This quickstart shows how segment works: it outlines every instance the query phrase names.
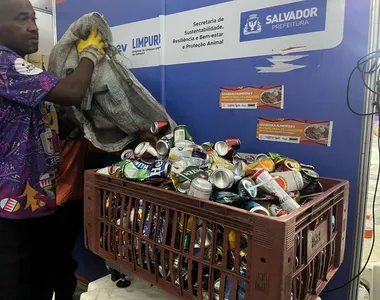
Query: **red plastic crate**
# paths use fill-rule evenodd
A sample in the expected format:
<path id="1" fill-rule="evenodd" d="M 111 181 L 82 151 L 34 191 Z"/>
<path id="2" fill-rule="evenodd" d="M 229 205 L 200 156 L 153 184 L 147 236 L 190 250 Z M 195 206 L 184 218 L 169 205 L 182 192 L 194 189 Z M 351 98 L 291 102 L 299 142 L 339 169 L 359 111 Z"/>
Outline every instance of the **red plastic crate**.
<path id="1" fill-rule="evenodd" d="M 348 181 L 325 178 L 319 179 L 325 192 L 315 197 L 306 204 L 289 215 L 280 218 L 263 216 L 232 207 L 166 190 L 109 176 L 98 174 L 92 169 L 85 173 L 85 231 L 87 248 L 123 271 L 128 271 L 182 299 L 242 299 L 241 288 L 245 287 L 245 299 L 276 300 L 295 300 L 314 299 L 323 289 L 342 263 L 344 254 L 346 230 L 348 197 Z M 229 249 L 229 233 L 233 230 L 236 234 L 236 246 L 233 253 Z M 195 247 L 197 229 L 202 232 L 200 245 Z M 206 228 L 211 229 L 213 236 L 206 241 Z M 213 287 L 219 277 L 219 296 Z M 246 272 L 240 272 L 242 264 L 246 266 Z M 182 233 L 178 225 L 182 217 Z M 148 216 L 146 220 L 141 218 L 139 226 L 139 216 Z M 246 250 L 246 255 L 240 256 L 241 250 Z M 240 292 L 240 298 L 236 295 Z"/>

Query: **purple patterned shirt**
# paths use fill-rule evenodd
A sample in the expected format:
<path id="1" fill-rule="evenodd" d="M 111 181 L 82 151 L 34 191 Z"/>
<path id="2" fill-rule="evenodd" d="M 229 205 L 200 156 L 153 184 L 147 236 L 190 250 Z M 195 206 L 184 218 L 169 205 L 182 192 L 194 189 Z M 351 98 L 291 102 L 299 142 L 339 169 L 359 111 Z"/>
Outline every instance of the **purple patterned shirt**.
<path id="1" fill-rule="evenodd" d="M 55 180 L 57 175 L 59 159 L 58 119 L 57 114 L 52 103 L 42 101 L 52 88 L 57 84 L 58 80 L 55 76 L 35 67 L 14 52 L 0 45 L 0 218 L 21 219 L 39 217 L 53 214 L 55 210 Z"/>

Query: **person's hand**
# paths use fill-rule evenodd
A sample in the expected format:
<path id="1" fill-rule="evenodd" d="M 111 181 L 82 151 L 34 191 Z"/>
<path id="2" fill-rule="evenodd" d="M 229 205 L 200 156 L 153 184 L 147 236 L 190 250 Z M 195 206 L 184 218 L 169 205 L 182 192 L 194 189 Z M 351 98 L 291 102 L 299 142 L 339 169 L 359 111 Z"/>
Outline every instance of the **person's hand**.
<path id="1" fill-rule="evenodd" d="M 148 142 L 154 147 L 155 147 L 157 142 L 159 139 L 160 138 L 154 135 L 150 132 L 146 131 L 140 131 L 139 143 L 140 142 Z"/>
<path id="2" fill-rule="evenodd" d="M 103 58 L 105 54 L 104 49 L 104 44 L 102 41 L 102 34 L 98 31 L 96 27 L 92 26 L 91 32 L 87 39 L 88 40 L 80 40 L 77 45 L 77 49 L 79 56 L 80 54 L 80 59 L 85 58 L 83 57 L 90 59 L 94 64 L 95 65 Z"/>

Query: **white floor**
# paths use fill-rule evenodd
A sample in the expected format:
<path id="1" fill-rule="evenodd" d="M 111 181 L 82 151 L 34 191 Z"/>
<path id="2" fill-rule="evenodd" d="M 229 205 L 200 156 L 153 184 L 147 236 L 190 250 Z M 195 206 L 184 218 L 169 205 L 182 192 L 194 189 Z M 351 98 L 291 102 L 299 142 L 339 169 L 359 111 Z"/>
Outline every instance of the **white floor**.
<path id="1" fill-rule="evenodd" d="M 166 300 L 175 299 L 162 291 L 158 288 L 153 286 L 149 283 L 135 277 L 127 276 L 127 279 L 131 281 L 131 285 L 127 288 L 118 288 L 115 283 L 111 281 L 110 276 L 107 276 L 100 279 L 89 284 L 88 288 L 88 292 L 82 294 L 80 300 L 154 300 Z"/>

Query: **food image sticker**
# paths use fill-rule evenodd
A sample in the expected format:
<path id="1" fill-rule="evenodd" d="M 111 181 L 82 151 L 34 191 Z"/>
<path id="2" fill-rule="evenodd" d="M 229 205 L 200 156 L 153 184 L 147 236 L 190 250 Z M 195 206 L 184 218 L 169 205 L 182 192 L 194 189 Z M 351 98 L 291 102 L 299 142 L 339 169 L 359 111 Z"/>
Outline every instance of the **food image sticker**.
<path id="1" fill-rule="evenodd" d="M 284 85 L 278 85 L 276 86 L 251 86 L 229 87 L 224 87 L 220 89 L 220 108 L 225 109 L 283 109 L 284 101 Z"/>
<path id="2" fill-rule="evenodd" d="M 259 118 L 258 121 L 256 137 L 260 140 L 268 141 L 303 144 L 319 145 L 326 146 L 331 146 L 331 142 L 333 123 L 332 121 L 306 120 L 287 119 L 279 118 Z"/>

